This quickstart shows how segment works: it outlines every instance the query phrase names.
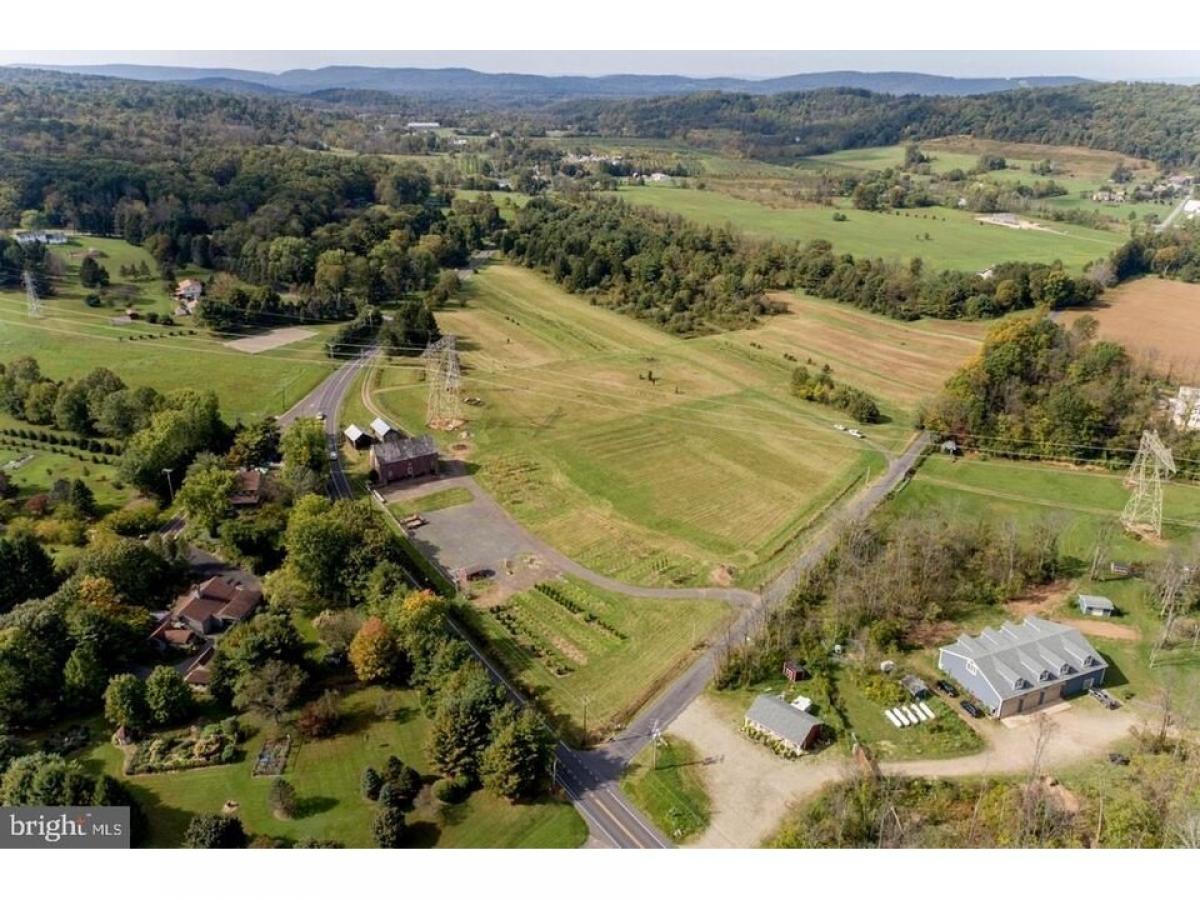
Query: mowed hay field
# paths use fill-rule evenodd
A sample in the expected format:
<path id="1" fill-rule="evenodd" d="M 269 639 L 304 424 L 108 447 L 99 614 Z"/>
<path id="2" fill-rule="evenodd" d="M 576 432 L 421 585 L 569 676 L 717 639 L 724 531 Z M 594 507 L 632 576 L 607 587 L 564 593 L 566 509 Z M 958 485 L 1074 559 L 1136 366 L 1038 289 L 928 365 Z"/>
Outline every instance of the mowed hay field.
<path id="1" fill-rule="evenodd" d="M 566 293 L 536 273 L 506 265 L 492 265 L 467 281 L 466 307 L 438 313 L 442 332 L 460 335 L 465 393 L 483 399 L 483 407 L 468 407 L 470 437 L 446 436 L 446 445 L 460 444 L 478 468 L 477 477 L 520 521 L 569 556 L 597 570 L 640 584 L 709 584 L 718 566 L 732 565 L 741 583 L 754 583 L 798 533 L 831 502 L 885 464 L 880 450 L 900 448 L 911 434 L 911 406 L 928 385 L 930 392 L 973 349 L 968 343 L 824 304 L 796 305 L 795 319 L 785 315 L 743 332 L 685 341 Z M 857 441 L 833 429 L 834 423 L 854 424 L 835 410 L 793 399 L 789 389 L 792 367 L 783 353 L 831 360 L 835 378 L 877 390 L 891 423 L 867 428 L 870 441 Z M 426 394 L 417 374 L 397 364 L 378 370 L 374 402 L 411 430 L 422 428 Z M 913 340 L 939 346 L 942 355 L 919 373 L 915 365 L 888 388 L 886 352 L 868 361 L 850 339 L 878 324 L 881 341 Z"/>
<path id="2" fill-rule="evenodd" d="M 53 249 L 71 259 L 67 275 L 55 282 L 56 294 L 45 299 L 43 318 L 30 319 L 24 291 L 0 290 L 0 363 L 25 354 L 37 358 L 44 374 L 57 379 L 77 377 L 98 366 L 109 367 L 131 386 L 150 385 L 162 391 L 188 387 L 216 391 L 227 421 L 284 412 L 333 370 L 323 351 L 323 341 L 331 326 L 311 326 L 314 337 L 260 354 L 245 354 L 223 346 L 231 335 L 213 335 L 182 316 L 171 326 L 152 325 L 143 321 L 116 326 L 110 320 L 125 310 L 124 299 L 114 308 L 90 308 L 83 302 L 88 291 L 79 284 L 77 272 L 81 249 L 101 245 L 106 255 L 101 260 L 119 286 L 118 265 L 146 261 L 153 269 L 153 261 L 145 250 L 115 240 L 80 237 L 76 243 Z M 131 304 L 140 311 L 170 311 L 164 286 L 156 279 L 128 285 L 138 291 Z"/>
<path id="3" fill-rule="evenodd" d="M 839 207 L 813 206 L 794 208 L 774 208 L 713 191 L 676 187 L 643 186 L 622 188 L 617 195 L 631 203 L 646 205 L 714 227 L 729 225 L 746 234 L 762 238 L 805 243 L 817 239 L 830 241 L 836 251 L 860 257 L 905 260 L 920 256 L 931 268 L 979 271 L 997 263 L 1014 260 L 1045 263 L 1060 261 L 1073 272 L 1092 260 L 1104 257 L 1125 240 L 1124 234 L 1059 223 L 1042 223 L 1047 230 L 1023 230 L 980 223 L 974 213 L 937 207 L 881 212 L 858 210 L 845 205 Z M 848 220 L 835 223 L 832 215 L 840 210 Z"/>
<path id="4" fill-rule="evenodd" d="M 1155 277 L 1145 277 L 1121 285 L 1105 292 L 1095 306 L 1064 312 L 1063 317 L 1068 323 L 1086 315 L 1099 320 L 1099 337 L 1124 344 L 1135 358 L 1146 363 L 1170 379 L 1190 384 L 1200 383 L 1200 285 L 1168 280 Z"/>

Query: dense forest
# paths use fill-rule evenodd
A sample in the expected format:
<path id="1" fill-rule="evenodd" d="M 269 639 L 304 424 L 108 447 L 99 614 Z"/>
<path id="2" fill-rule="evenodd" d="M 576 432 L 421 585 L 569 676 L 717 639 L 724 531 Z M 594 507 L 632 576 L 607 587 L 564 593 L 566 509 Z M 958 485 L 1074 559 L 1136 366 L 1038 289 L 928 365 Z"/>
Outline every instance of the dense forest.
<path id="1" fill-rule="evenodd" d="M 743 327 L 758 316 L 779 311 L 765 292 L 796 288 L 896 318 L 984 318 L 1041 305 L 1056 308 L 1083 305 L 1094 299 L 1111 276 L 1107 267 L 1097 274 L 1071 276 L 1059 266 L 1013 262 L 996 265 L 988 274 L 949 271 L 926 272 L 919 258 L 906 265 L 836 253 L 831 243 L 816 240 L 805 245 L 750 241 L 730 230 L 701 227 L 682 219 L 604 198 L 574 200 L 540 197 L 530 202 L 500 238 L 500 246 L 517 262 L 544 271 L 572 292 L 598 295 L 617 310 L 648 319 L 674 333 L 689 335 L 725 328 Z"/>
<path id="2" fill-rule="evenodd" d="M 1174 452 L 1181 472 L 1194 472 L 1200 453 L 1200 433 L 1175 430 L 1158 404 L 1159 382 L 1135 365 L 1121 345 L 1094 339 L 1096 320 L 1084 316 L 1066 329 L 1045 316 L 1017 318 L 994 327 L 978 357 L 957 373 L 923 415 L 924 426 L 953 437 L 966 446 L 1014 456 L 1029 454 L 1128 466 L 1147 422 L 1153 422 Z"/>
<path id="3" fill-rule="evenodd" d="M 968 97 L 889 96 L 856 89 L 833 89 L 768 96 L 715 92 L 629 101 L 578 101 L 561 105 L 548 114 L 551 122 L 580 131 L 633 137 L 688 138 L 694 143 L 733 147 L 763 158 L 795 158 L 859 147 L 889 145 L 905 140 L 960 134 L 989 139 L 1091 147 L 1147 158 L 1169 166 L 1194 166 L 1200 153 L 1200 87 L 1142 83 L 1113 83 L 1019 90 Z"/>

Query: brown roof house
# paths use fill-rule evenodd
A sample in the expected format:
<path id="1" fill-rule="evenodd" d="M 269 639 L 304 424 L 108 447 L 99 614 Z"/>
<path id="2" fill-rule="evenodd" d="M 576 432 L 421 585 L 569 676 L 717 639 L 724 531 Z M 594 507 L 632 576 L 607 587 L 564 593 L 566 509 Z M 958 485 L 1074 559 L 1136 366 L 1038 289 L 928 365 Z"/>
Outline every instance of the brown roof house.
<path id="1" fill-rule="evenodd" d="M 162 647 L 191 648 L 195 643 L 188 634 L 202 642 L 210 635 L 224 630 L 248 617 L 262 601 L 262 593 L 258 589 L 247 587 L 219 577 L 214 577 L 194 587 L 186 594 L 180 597 L 170 615 L 166 616 L 151 635 L 151 641 Z"/>
<path id="2" fill-rule="evenodd" d="M 260 470 L 253 468 L 246 468 L 237 470 L 235 487 L 229 498 L 232 505 L 237 508 L 257 507 L 262 499 L 262 491 L 264 476 Z"/>

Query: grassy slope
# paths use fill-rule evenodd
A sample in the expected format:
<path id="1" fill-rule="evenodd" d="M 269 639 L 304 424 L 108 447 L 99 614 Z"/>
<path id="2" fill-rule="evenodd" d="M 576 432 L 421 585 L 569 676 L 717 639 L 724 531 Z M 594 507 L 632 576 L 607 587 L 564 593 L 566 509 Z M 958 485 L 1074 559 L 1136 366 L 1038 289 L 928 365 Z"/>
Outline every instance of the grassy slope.
<path id="1" fill-rule="evenodd" d="M 348 722 L 338 736 L 294 747 L 284 776 L 297 790 L 301 812 L 292 820 L 277 820 L 267 806 L 271 779 L 251 776 L 252 762 L 266 735 L 262 729 L 247 742 L 245 760 L 232 764 L 185 772 L 140 776 L 128 780 L 150 821 L 153 846 L 176 847 L 192 814 L 217 813 L 228 799 L 239 802 L 239 814 L 249 833 L 294 841 L 307 837 L 335 838 L 350 847 L 374 847 L 370 828 L 375 809 L 360 796 L 361 773 L 368 764 L 380 770 L 389 755 L 397 755 L 428 778 L 432 775 L 423 755 L 429 726 L 411 692 L 392 692 L 400 709 L 396 722 L 378 720 L 373 713 L 383 689 L 371 688 L 355 692 L 345 700 Z M 513 805 L 477 791 L 464 805 L 441 809 L 419 799 L 416 810 L 408 814 L 414 845 L 446 847 L 568 847 L 580 845 L 586 838 L 586 826 L 570 806 L 558 803 Z M 90 769 L 120 776 L 121 752 L 106 741 L 89 750 L 83 758 Z"/>
<path id="2" fill-rule="evenodd" d="M 771 559 L 826 504 L 883 461 L 871 449 L 833 431 L 833 423 L 847 420 L 829 408 L 794 400 L 788 390 L 791 366 L 781 354 L 802 338 L 767 328 L 685 341 L 569 295 L 534 272 L 495 264 L 468 282 L 466 308 L 439 312 L 442 330 L 460 336 L 466 393 L 484 398 L 485 406 L 469 409 L 472 456 L 484 485 L 524 524 L 582 563 L 623 578 L 650 583 L 706 584 L 715 565 L 731 564 L 744 574 Z M 403 426 L 419 429 L 425 412 L 425 392 L 417 374 L 395 362 L 381 372 L 375 400 Z M 912 415 L 893 403 L 894 423 L 869 429 L 878 442 L 893 447 L 906 440 Z M 853 384 L 857 375 L 849 368 L 837 373 Z M 836 341 L 847 329 L 829 331 Z"/>
<path id="3" fill-rule="evenodd" d="M 1049 263 L 1059 259 L 1071 270 L 1102 257 L 1124 241 L 1123 235 L 1058 223 L 1047 224 L 1060 234 L 1012 229 L 977 222 L 973 213 L 942 208 L 888 212 L 872 212 L 843 208 L 847 221 L 833 222 L 834 209 L 822 206 L 776 209 L 711 191 L 666 187 L 624 187 L 618 194 L 627 201 L 650 206 L 709 225 L 722 226 L 728 224 L 752 236 L 789 241 L 829 240 L 837 251 L 865 257 L 878 257 L 905 260 L 919 256 L 932 268 L 978 271 L 997 263 L 1012 260 Z"/>

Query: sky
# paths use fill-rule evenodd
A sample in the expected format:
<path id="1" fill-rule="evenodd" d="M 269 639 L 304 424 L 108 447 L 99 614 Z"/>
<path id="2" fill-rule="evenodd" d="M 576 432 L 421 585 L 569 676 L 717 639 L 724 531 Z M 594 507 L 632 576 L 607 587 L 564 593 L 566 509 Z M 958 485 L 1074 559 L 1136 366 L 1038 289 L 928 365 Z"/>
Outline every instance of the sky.
<path id="1" fill-rule="evenodd" d="M 911 71 L 957 76 L 1075 75 L 1103 80 L 1200 76 L 1200 55 L 1195 51 L 1154 50 L 1150 51 L 1050 50 L 1028 51 L 979 50 L 887 51 L 858 50 L 778 51 L 635 51 L 499 50 L 440 51 L 172 50 L 157 51 L 51 50 L 0 51 L 0 64 L 33 63 L 68 65 L 119 63 L 238 68 L 277 72 L 293 68 L 313 68 L 330 65 L 410 66 L 424 68 L 459 66 L 490 72 L 516 72 L 547 75 L 666 74 L 760 78 L 805 72 L 851 69 L 870 71 Z"/>

